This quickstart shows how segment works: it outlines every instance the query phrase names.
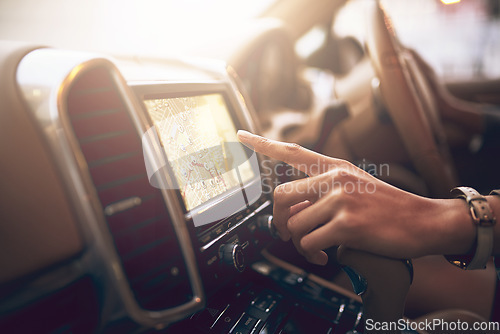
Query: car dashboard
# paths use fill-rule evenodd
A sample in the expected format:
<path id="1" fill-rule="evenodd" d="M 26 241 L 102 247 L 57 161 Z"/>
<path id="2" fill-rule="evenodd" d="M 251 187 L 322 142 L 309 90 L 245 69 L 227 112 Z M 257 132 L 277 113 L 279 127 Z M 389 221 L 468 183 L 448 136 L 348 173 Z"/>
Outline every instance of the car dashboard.
<path id="1" fill-rule="evenodd" d="M 272 227 L 272 189 L 277 176 L 263 172 L 263 157 L 237 143 L 237 129 L 260 132 L 254 115 L 233 69 L 218 61 L 109 57 L 97 54 L 5 43 L 2 47 L 2 86 L 11 88 L 2 90 L 1 124 L 3 129 L 0 140 L 4 160 L 1 170 L 3 188 L 1 196 L 2 246 L 0 284 L 0 327 L 7 333 L 295 333 L 324 333 L 362 331 L 360 297 L 271 254 L 267 247 L 274 242 L 275 233 Z"/>

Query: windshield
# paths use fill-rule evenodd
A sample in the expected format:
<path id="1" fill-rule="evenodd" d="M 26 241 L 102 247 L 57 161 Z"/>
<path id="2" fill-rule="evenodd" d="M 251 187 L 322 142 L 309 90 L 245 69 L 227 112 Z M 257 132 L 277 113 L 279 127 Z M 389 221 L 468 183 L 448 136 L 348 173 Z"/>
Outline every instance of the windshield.
<path id="1" fill-rule="evenodd" d="M 170 54 L 192 52 L 203 45 L 206 40 L 233 30 L 250 19 L 256 17 L 276 0 L 146 0 L 140 1 L 106 0 L 43 0 L 1 0 L 0 5 L 0 39 L 27 41 L 55 47 L 103 52 L 117 54 Z"/>
<path id="2" fill-rule="evenodd" d="M 498 60 L 500 55 L 500 6 L 498 0 L 478 0 L 474 1 L 444 0 L 405 0 L 384 0 L 383 3 L 394 23 L 398 37 L 405 46 L 415 49 L 428 61 L 441 77 L 448 80 L 496 78 L 500 75 L 500 64 Z M 340 36 L 352 35 L 363 42 L 366 29 L 364 22 L 364 16 L 360 15 L 366 0 L 350 0 L 338 16 L 335 22 L 335 32 Z"/>

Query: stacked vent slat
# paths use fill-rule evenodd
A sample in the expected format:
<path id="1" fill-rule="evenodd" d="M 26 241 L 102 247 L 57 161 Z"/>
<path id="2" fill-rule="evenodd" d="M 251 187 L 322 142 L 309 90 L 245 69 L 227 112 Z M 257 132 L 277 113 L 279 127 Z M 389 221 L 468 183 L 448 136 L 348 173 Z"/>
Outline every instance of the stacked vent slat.
<path id="1" fill-rule="evenodd" d="M 111 214 L 105 214 L 107 226 L 112 236 L 130 286 L 138 303 L 142 308 L 150 310 L 161 310 L 188 302 L 192 297 L 192 292 L 187 278 L 186 269 L 164 200 L 160 191 L 149 184 L 142 152 L 141 139 L 108 69 L 103 66 L 90 69 L 78 76 L 72 85 L 67 97 L 67 108 L 70 124 L 87 164 L 94 185 L 103 210 L 110 205 L 131 199 L 140 199 L 140 204 L 123 211 Z"/>

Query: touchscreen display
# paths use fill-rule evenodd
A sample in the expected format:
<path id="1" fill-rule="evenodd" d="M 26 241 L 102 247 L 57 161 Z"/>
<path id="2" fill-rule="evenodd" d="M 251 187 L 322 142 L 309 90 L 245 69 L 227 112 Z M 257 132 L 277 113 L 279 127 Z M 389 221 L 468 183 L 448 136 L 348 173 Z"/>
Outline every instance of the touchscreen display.
<path id="1" fill-rule="evenodd" d="M 186 208 L 189 211 L 218 196 L 234 188 L 240 188 L 248 181 L 253 179 L 256 175 L 242 145 L 238 142 L 236 135 L 236 129 L 231 117 L 223 95 L 216 93 L 196 96 L 153 99 L 148 99 L 144 101 L 158 134 L 159 139 L 175 177 Z"/>

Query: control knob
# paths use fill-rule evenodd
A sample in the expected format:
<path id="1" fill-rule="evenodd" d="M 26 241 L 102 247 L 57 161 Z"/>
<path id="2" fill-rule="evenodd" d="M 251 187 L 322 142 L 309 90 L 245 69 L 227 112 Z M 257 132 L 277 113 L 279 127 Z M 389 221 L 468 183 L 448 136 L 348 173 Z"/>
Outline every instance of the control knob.
<path id="1" fill-rule="evenodd" d="M 269 214 L 266 214 L 258 216 L 257 220 L 257 224 L 260 230 L 268 232 L 275 239 L 279 237 L 279 235 L 273 223 L 273 216 Z"/>
<path id="2" fill-rule="evenodd" d="M 242 272 L 245 268 L 245 258 L 242 246 L 238 243 L 232 243 L 230 244 L 226 244 L 221 247 L 221 257 L 222 261 L 230 266 L 234 267 L 237 271 Z"/>

